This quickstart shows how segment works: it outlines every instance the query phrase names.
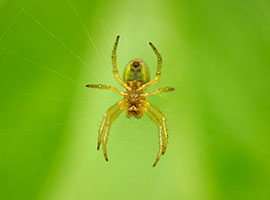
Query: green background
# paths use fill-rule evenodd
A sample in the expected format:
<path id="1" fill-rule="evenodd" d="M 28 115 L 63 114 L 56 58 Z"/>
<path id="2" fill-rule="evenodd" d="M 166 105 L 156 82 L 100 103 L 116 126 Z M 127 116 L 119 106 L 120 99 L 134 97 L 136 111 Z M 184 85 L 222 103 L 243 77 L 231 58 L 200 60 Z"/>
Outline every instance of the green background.
<path id="1" fill-rule="evenodd" d="M 74 0 L 0 0 L 0 196 L 0 200 L 33 200 L 140 199 L 226 200 L 230 199 L 265 200 L 270 199 L 270 88 L 270 3 L 266 0 L 229 1 L 223 0 L 199 0 L 195 1 L 181 0 L 108 1 Z M 160 82 L 153 88 L 164 87 L 174 87 L 176 91 L 149 97 L 149 101 L 163 112 L 167 119 L 169 134 L 169 142 L 167 151 L 155 168 L 151 167 L 158 153 L 158 131 L 154 123 L 146 115 L 139 120 L 126 118 L 123 113 L 114 123 L 109 134 L 108 149 L 109 163 L 105 162 L 102 151 L 96 151 L 97 134 L 104 112 L 113 104 L 122 98 L 118 95 L 110 92 L 86 88 L 84 84 L 97 84 L 102 83 L 120 88 L 112 75 L 111 52 L 115 38 L 119 33 L 121 37 L 118 49 L 118 67 L 121 74 L 127 62 L 135 58 L 140 58 L 147 63 L 153 76 L 156 69 L 156 57 L 147 42 L 151 41 L 158 48 L 164 60 Z"/>

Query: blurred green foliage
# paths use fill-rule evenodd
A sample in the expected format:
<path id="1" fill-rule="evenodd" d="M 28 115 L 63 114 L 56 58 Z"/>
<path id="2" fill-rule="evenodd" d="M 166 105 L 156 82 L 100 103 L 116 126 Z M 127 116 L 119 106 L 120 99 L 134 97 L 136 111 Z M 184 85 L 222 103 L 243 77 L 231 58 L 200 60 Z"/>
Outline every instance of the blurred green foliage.
<path id="1" fill-rule="evenodd" d="M 270 147 L 270 94 L 269 90 L 270 82 L 270 3 L 265 0 L 232 1 L 218 0 L 177 1 L 173 0 L 124 1 L 58 0 L 0 0 L 0 181 L 0 199 L 7 200 L 19 199 L 32 200 L 138 199 L 229 200 L 227 199 L 264 200 L 270 199 Z M 152 168 L 158 149 L 158 132 L 152 121 L 145 116 L 141 120 L 128 119 L 122 114 L 114 123 L 110 132 L 108 146 L 109 163 L 105 162 L 102 152 L 96 151 L 97 133 L 104 111 L 122 98 L 110 92 L 86 88 L 84 84 L 97 84 L 102 83 L 120 88 L 113 77 L 110 57 L 114 40 L 117 34 L 121 35 L 118 51 L 118 69 L 122 73 L 125 65 L 132 59 L 139 58 L 147 63 L 153 76 L 156 69 L 156 57 L 147 42 L 152 41 L 163 56 L 164 61 L 160 82 L 156 87 L 175 87 L 174 92 L 149 97 L 149 101 L 158 107 L 166 116 L 169 129 L 169 141 L 167 153 L 162 157 L 156 168 Z"/>

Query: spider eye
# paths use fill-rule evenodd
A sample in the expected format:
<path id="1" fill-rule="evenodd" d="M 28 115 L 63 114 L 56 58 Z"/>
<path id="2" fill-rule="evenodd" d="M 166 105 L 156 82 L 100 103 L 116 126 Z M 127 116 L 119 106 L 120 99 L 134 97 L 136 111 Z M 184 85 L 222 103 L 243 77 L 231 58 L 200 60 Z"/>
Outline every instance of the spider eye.
<path id="1" fill-rule="evenodd" d="M 138 68 L 140 65 L 138 61 L 134 61 L 136 62 L 133 62 L 133 66 L 134 68 Z"/>

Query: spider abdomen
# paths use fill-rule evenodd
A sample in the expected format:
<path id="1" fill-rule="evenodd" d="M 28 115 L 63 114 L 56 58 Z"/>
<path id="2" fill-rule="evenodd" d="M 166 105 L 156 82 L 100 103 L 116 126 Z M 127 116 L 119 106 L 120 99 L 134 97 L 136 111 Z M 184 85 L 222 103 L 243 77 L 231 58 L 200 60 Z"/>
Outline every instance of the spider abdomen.
<path id="1" fill-rule="evenodd" d="M 126 82 L 126 83 L 130 81 L 136 81 L 144 83 L 149 82 L 150 78 L 150 75 L 149 70 L 146 64 L 140 60 L 139 59 L 135 59 L 128 63 L 128 64 L 125 69 L 123 76 L 124 82 Z"/>

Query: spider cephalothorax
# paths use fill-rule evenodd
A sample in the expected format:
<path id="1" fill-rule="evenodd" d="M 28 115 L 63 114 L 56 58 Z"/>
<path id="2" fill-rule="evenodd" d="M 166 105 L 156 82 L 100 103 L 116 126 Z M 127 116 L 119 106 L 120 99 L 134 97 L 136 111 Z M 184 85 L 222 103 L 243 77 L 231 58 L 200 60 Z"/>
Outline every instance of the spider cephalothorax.
<path id="1" fill-rule="evenodd" d="M 165 118 L 159 109 L 150 104 L 146 99 L 146 97 L 163 92 L 173 91 L 173 88 L 161 88 L 145 93 L 145 90 L 154 85 L 159 81 L 162 61 L 162 59 L 159 53 L 152 43 L 149 43 L 154 51 L 158 58 L 158 65 L 156 75 L 154 79 L 150 81 L 150 75 L 149 70 L 145 63 L 138 59 L 133 60 L 129 62 L 125 69 L 123 76 L 123 81 L 119 76 L 116 64 L 116 51 L 118 44 L 119 36 L 117 36 L 113 50 L 112 57 L 113 71 L 115 78 L 122 87 L 126 90 L 125 92 L 111 86 L 101 85 L 85 85 L 88 87 L 93 88 L 106 89 L 119 94 L 124 98 L 110 108 L 108 110 L 104 115 L 103 120 L 101 126 L 99 130 L 98 139 L 98 150 L 99 150 L 101 143 L 103 133 L 105 129 L 105 131 L 102 142 L 104 155 L 105 159 L 108 161 L 106 146 L 107 139 L 110 127 L 112 122 L 118 117 L 120 113 L 126 110 L 126 115 L 128 118 L 132 116 L 138 119 L 142 117 L 144 113 L 148 115 L 157 126 L 159 131 L 159 152 L 155 162 L 153 166 L 156 165 L 160 158 L 161 154 L 164 154 L 167 146 L 168 139 L 168 135 L 166 126 L 166 122 Z"/>

